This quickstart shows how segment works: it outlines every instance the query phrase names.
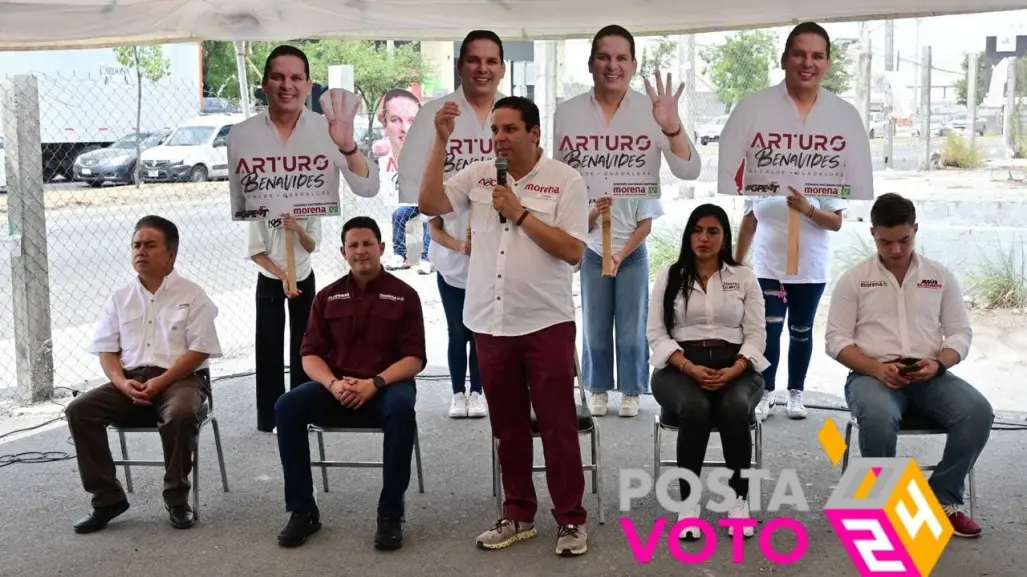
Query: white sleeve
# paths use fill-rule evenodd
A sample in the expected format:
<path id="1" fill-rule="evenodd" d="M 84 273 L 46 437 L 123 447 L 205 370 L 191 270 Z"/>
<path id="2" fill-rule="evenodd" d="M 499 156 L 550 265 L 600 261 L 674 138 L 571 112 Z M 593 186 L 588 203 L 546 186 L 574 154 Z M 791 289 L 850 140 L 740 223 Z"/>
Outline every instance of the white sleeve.
<path id="1" fill-rule="evenodd" d="M 231 214 L 234 220 L 236 214 L 246 210 L 245 196 L 243 192 L 240 176 L 236 172 L 239 162 L 239 147 L 242 146 L 236 139 L 239 134 L 238 126 L 236 130 L 230 130 L 228 136 L 226 153 L 228 161 L 228 168 L 230 200 L 230 208 Z"/>
<path id="2" fill-rule="evenodd" d="M 102 353 L 120 353 L 122 349 L 120 339 L 120 325 L 118 309 L 113 295 L 106 300 L 101 310 L 100 316 L 94 330 L 93 338 L 88 351 L 96 356 Z"/>
<path id="3" fill-rule="evenodd" d="M 407 133 L 403 148 L 397 161 L 398 165 L 398 175 L 397 186 L 399 203 L 417 205 L 421 181 L 431 152 L 435 135 L 434 121 L 435 113 L 435 107 L 422 107 L 418 112 L 410 128 Z"/>
<path id="4" fill-rule="evenodd" d="M 650 364 L 657 369 L 662 369 L 667 366 L 669 359 L 674 352 L 683 350 L 668 332 L 664 323 L 664 300 L 669 274 L 669 269 L 665 269 L 657 278 L 651 291 L 647 323 L 647 340 L 651 351 L 650 358 Z"/>
<path id="5" fill-rule="evenodd" d="M 943 347 L 953 349 L 960 357 L 960 361 L 965 360 L 969 353 L 972 340 L 973 332 L 966 306 L 960 286 L 954 274 L 947 269 L 943 270 L 944 281 L 940 320 L 944 340 Z"/>
<path id="6" fill-rule="evenodd" d="M 679 158 L 671 149 L 670 140 L 657 125 L 656 130 L 658 135 L 657 140 L 661 147 L 665 161 L 666 161 L 669 169 L 674 176 L 683 180 L 695 180 L 699 178 L 701 172 L 702 164 L 701 158 L 698 151 L 687 134 L 684 135 L 690 151 L 689 159 Z M 682 131 L 687 131 L 686 127 L 682 126 Z"/>
<path id="7" fill-rule="evenodd" d="M 761 373 L 770 367 L 770 363 L 764 356 L 767 338 L 765 315 L 765 301 L 763 291 L 755 274 L 748 274 L 744 285 L 744 301 L 742 326 L 743 342 L 738 352 L 752 362 L 755 371 Z"/>
<path id="8" fill-rule="evenodd" d="M 204 292 L 200 291 L 191 304 L 187 319 L 186 334 L 186 341 L 188 350 L 206 354 L 211 358 L 216 358 L 222 355 L 221 347 L 216 327 L 215 320 L 218 315 L 218 309 L 214 302 Z"/>
<path id="9" fill-rule="evenodd" d="M 310 252 L 312 253 L 317 251 L 321 245 L 322 237 L 322 218 L 318 217 L 313 217 L 309 219 L 305 228 L 307 232 L 314 241 L 314 248 Z"/>
<path id="10" fill-rule="evenodd" d="M 329 142 L 335 151 L 334 158 L 335 165 L 340 171 L 348 187 L 354 194 L 366 198 L 372 198 L 378 194 L 380 187 L 380 169 L 377 160 L 365 157 L 368 170 L 368 176 L 364 177 L 358 175 L 349 168 L 346 156 L 336 149 L 334 144 L 329 137 Z M 363 155 L 363 152 L 358 150 L 355 154 Z"/>
<path id="11" fill-rule="evenodd" d="M 837 361 L 839 353 L 847 347 L 856 344 L 855 337 L 855 330 L 858 319 L 858 305 L 857 272 L 863 269 L 859 265 L 842 274 L 837 282 L 830 298 L 830 303 L 825 332 L 826 353 Z"/>
<path id="12" fill-rule="evenodd" d="M 589 204 L 586 186 L 582 177 L 575 172 L 573 177 L 567 184 L 566 190 L 559 195 L 554 224 L 558 228 L 563 230 L 579 241 L 587 243 L 588 239 L 588 220 Z"/>
<path id="13" fill-rule="evenodd" d="M 471 164 L 460 170 L 444 181 L 444 192 L 450 203 L 453 211 L 446 214 L 454 216 L 465 210 L 470 210 L 470 194 L 478 179 L 481 171 L 481 167 L 487 163 L 480 161 Z"/>
<path id="14" fill-rule="evenodd" d="M 267 229 L 267 221 L 261 220 L 253 220 L 247 223 L 248 229 L 247 259 L 262 253 L 266 253 L 270 251 L 269 240 L 269 235 Z"/>

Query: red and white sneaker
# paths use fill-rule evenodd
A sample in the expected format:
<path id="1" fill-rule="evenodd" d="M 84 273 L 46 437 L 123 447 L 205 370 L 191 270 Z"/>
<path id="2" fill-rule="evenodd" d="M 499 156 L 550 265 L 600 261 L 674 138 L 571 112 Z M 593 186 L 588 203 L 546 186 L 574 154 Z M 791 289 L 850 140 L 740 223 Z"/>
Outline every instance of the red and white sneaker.
<path id="1" fill-rule="evenodd" d="M 966 538 L 975 538 L 980 536 L 982 532 L 981 527 L 970 517 L 961 511 L 958 505 L 948 505 L 943 507 L 956 536 Z"/>

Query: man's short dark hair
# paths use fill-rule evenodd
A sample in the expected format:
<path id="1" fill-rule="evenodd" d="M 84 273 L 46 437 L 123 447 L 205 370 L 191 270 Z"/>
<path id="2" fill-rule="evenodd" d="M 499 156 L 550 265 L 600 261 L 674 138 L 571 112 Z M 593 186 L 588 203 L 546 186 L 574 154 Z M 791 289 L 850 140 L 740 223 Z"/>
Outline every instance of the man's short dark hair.
<path id="1" fill-rule="evenodd" d="M 503 44 L 499 36 L 494 32 L 490 30 L 473 30 L 466 35 L 461 44 L 459 54 L 457 65 L 463 64 L 466 53 L 471 43 L 478 40 L 488 40 L 493 42 L 499 47 L 500 61 L 504 60 L 504 51 Z"/>
<path id="2" fill-rule="evenodd" d="M 372 230 L 378 242 L 382 243 L 382 237 L 380 229 L 377 223 L 372 217 L 366 216 L 358 216 L 350 219 L 344 224 L 341 235 L 341 241 L 344 246 L 346 235 L 350 230 L 359 229 L 368 229 Z"/>
<path id="3" fill-rule="evenodd" d="M 592 41 L 591 50 L 589 58 L 589 65 L 595 59 L 598 48 L 598 44 L 601 39 L 610 36 L 616 36 L 621 37 L 627 40 L 630 46 L 630 53 L 633 60 L 635 59 L 635 41 L 633 36 L 628 30 L 621 26 L 617 25 L 608 25 L 599 30 L 594 37 Z"/>
<path id="4" fill-rule="evenodd" d="M 895 193 L 887 193 L 880 196 L 874 203 L 870 213 L 872 227 L 888 228 L 905 225 L 916 225 L 916 212 L 914 204 L 909 200 Z"/>
<path id="5" fill-rule="evenodd" d="M 167 219 L 156 215 L 147 215 L 138 220 L 134 229 L 133 234 L 143 228 L 149 228 L 157 230 L 163 234 L 165 246 L 169 252 L 177 253 L 180 240 L 178 228 L 174 223 Z"/>
<path id="6" fill-rule="evenodd" d="M 831 43 L 829 35 L 823 27 L 814 22 L 803 22 L 793 28 L 787 37 L 784 49 L 781 58 L 783 63 L 793 46 L 796 37 L 802 34 L 812 33 L 817 35 L 824 39 L 827 47 L 826 55 L 829 60 L 831 56 Z"/>
<path id="7" fill-rule="evenodd" d="M 290 45 L 280 45 L 271 51 L 266 60 L 262 79 L 262 83 L 267 81 L 273 61 L 277 58 L 283 56 L 293 56 L 299 58 L 304 64 L 304 68 L 307 78 L 310 78 L 310 66 L 309 61 L 305 53 L 298 48 Z"/>
<path id="8" fill-rule="evenodd" d="M 531 100 L 525 97 L 517 96 L 507 96 L 497 101 L 494 106 L 493 112 L 500 109 L 511 109 L 519 111 L 525 124 L 526 130 L 530 130 L 535 127 L 540 125 L 540 113 L 536 104 Z"/>

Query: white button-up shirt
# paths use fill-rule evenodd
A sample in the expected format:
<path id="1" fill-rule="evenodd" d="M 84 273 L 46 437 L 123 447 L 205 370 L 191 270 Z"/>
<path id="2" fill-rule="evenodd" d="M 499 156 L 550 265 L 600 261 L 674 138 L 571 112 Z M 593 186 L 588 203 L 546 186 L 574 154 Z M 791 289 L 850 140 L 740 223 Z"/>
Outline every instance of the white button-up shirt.
<path id="1" fill-rule="evenodd" d="M 326 200 L 322 193 L 340 191 L 340 170 L 352 193 L 369 199 L 379 193 L 380 176 L 377 164 L 368 158 L 368 177 L 362 177 L 349 170 L 346 157 L 332 140 L 328 131 L 328 121 L 324 116 L 304 107 L 299 119 L 287 141 L 283 142 L 277 128 L 267 112 L 255 115 L 232 127 L 229 133 L 227 153 L 230 173 L 234 173 L 241 159 L 248 159 L 272 156 L 279 165 L 277 171 L 287 170 L 284 158 L 288 159 L 291 166 L 297 166 L 297 157 L 327 155 L 337 170 L 327 172 L 321 196 L 314 198 L 306 198 L 308 187 L 304 186 L 302 192 L 286 190 L 263 190 L 246 195 L 238 179 L 230 178 L 230 192 L 235 201 L 232 208 L 244 207 L 248 210 L 256 210 L 263 204 L 270 204 L 269 199 L 292 194 L 288 201 L 298 206 L 293 216 L 328 215 L 326 207 L 310 207 L 307 211 L 302 205 L 306 202 L 320 203 Z M 271 169 L 270 161 L 264 161 L 267 169 Z M 250 216 L 236 220 L 254 220 Z M 282 205 L 280 200 L 274 204 Z"/>
<path id="2" fill-rule="evenodd" d="M 841 351 L 851 345 L 857 345 L 862 352 L 881 363 L 903 358 L 938 359 L 943 348 L 953 349 L 964 361 L 968 355 L 972 339 L 972 330 L 960 287 L 954 275 L 940 263 L 915 254 L 901 286 L 893 274 L 884 267 L 877 254 L 863 261 L 841 275 L 832 292 L 825 336 L 827 354 L 836 360 Z"/>
<path id="3" fill-rule="evenodd" d="M 421 181 L 436 138 L 435 116 L 445 103 L 450 101 L 458 103 L 460 114 L 454 120 L 454 130 L 448 142 L 446 151 L 443 178 L 447 179 L 475 162 L 492 160 L 494 156 L 491 127 L 491 111 L 483 123 L 479 122 L 476 110 L 466 99 L 463 89 L 459 89 L 443 97 L 424 103 L 407 133 L 406 139 L 398 161 L 398 185 L 399 202 L 417 206 Z M 499 100 L 505 96 L 497 93 L 495 99 Z"/>
<path id="4" fill-rule="evenodd" d="M 718 187 L 719 194 L 738 195 L 787 195 L 789 184 L 806 195 L 869 200 L 873 199 L 873 172 L 869 139 L 861 118 L 853 105 L 825 89 L 820 89 L 815 104 L 803 121 L 783 82 L 755 93 L 739 102 L 731 114 L 719 138 Z"/>
<path id="5" fill-rule="evenodd" d="M 123 370 L 150 366 L 168 369 L 188 350 L 205 353 L 211 358 L 220 357 L 222 353 L 215 322 L 218 312 L 217 307 L 200 286 L 172 271 L 155 293 L 151 294 L 137 278 L 116 291 L 103 306 L 89 351 L 94 354 L 119 353 Z M 210 366 L 206 360 L 199 368 Z"/>
<path id="6" fill-rule="evenodd" d="M 652 100 L 647 96 L 630 88 L 608 125 L 600 104 L 595 100 L 594 90 L 572 98 L 558 105 L 554 114 L 554 157 L 578 170 L 586 181 L 590 198 L 626 195 L 622 186 L 639 185 L 647 188 L 660 186 L 661 157 L 666 160 L 673 175 L 681 179 L 693 180 L 699 177 L 702 165 L 698 152 L 690 145 L 690 158 L 686 160 L 678 157 L 671 151 L 669 139 L 653 118 Z"/>
<path id="7" fill-rule="evenodd" d="M 502 224 L 492 202 L 496 173 L 494 161 L 474 163 L 445 181 L 445 192 L 455 211 L 444 216 L 451 219 L 461 211 L 470 210 L 472 241 L 463 323 L 472 331 L 495 336 L 517 336 L 532 333 L 562 322 L 575 321 L 575 312 L 572 293 L 573 266 L 546 252 L 510 219 Z M 577 240 L 586 242 L 588 231 L 588 203 L 585 184 L 580 175 L 568 166 L 543 155 L 532 171 L 516 182 L 508 174 L 508 185 L 531 215 L 548 225 L 561 229 Z"/>
<path id="8" fill-rule="evenodd" d="M 703 291 L 697 280 L 688 296 L 687 312 L 683 292 L 679 292 L 674 301 L 673 328 L 669 333 L 664 320 L 664 302 L 669 276 L 669 269 L 663 271 L 657 278 L 651 293 L 647 325 L 647 337 L 651 351 L 650 362 L 657 370 L 666 367 L 672 354 L 683 349 L 678 342 L 705 340 L 720 340 L 740 345 L 739 354 L 750 360 L 756 372 L 762 372 L 771 365 L 764 356 L 767 338 L 763 292 L 754 273 L 748 267 L 725 265 L 707 281 L 707 290 Z"/>
<path id="9" fill-rule="evenodd" d="M 247 259 L 262 253 L 266 253 L 269 259 L 285 272 L 287 265 L 287 258 L 285 234 L 287 230 L 283 227 L 282 218 L 275 218 L 264 221 L 250 221 L 247 247 Z M 305 280 L 312 271 L 311 260 L 311 255 L 302 245 L 297 236 L 294 241 L 294 259 L 297 282 Z M 315 243 L 313 252 L 317 250 L 320 244 L 322 235 L 322 226 L 320 217 L 296 219 L 298 224 L 311 236 Z M 260 273 L 269 278 L 278 278 L 262 267 L 259 267 Z"/>

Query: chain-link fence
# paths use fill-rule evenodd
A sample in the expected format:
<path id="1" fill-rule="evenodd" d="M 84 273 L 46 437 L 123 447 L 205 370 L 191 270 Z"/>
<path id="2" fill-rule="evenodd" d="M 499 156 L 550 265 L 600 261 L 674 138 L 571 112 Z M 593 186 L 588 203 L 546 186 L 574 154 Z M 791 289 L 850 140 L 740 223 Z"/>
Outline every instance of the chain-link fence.
<path id="1" fill-rule="evenodd" d="M 230 220 L 226 150 L 217 140 L 245 117 L 220 100 L 204 97 L 204 72 L 194 67 L 184 76 L 167 75 L 150 65 L 148 47 L 132 49 L 132 66 L 102 68 L 98 74 L 78 74 L 72 62 L 66 72 L 4 77 L 0 119 L 0 180 L 7 190 L 0 203 L 10 225 L 0 235 L 6 247 L 0 253 L 0 328 L 5 346 L 0 347 L 0 398 L 23 402 L 53 386 L 84 387 L 104 379 L 97 360 L 86 352 L 100 307 L 112 292 L 133 279 L 129 243 L 135 221 L 146 214 L 160 214 L 178 224 L 182 239 L 177 269 L 205 288 L 219 306 L 218 327 L 225 355 L 213 365 L 217 374 L 250 371 L 253 364 L 256 265 L 246 255 L 247 225 Z M 882 46 L 839 37 L 832 44 L 833 68 L 824 85 L 857 105 L 865 116 L 876 171 L 888 175 L 944 166 L 971 169 L 991 160 L 1027 153 L 1027 133 L 1022 128 L 1022 96 L 1027 90 L 1024 61 L 986 61 L 971 80 L 968 69 L 928 54 L 889 55 Z M 687 37 L 637 38 L 638 77 L 632 84 L 644 93 L 642 78 L 659 69 L 686 87 L 681 99 L 681 115 L 703 159 L 702 173 L 697 182 L 682 183 L 667 173 L 663 175 L 666 221 L 684 221 L 692 206 L 715 191 L 719 135 L 734 105 L 746 96 L 781 81 L 779 61 L 786 32 L 779 29 Z M 384 125 L 388 116 L 373 113 L 357 139 L 380 168 L 383 192 L 370 200 L 343 192 L 343 218 L 325 218 L 321 249 L 312 256 L 319 289 L 346 272 L 339 250 L 339 234 L 345 218 L 361 213 L 377 219 L 392 257 L 396 141 Z M 592 89 L 586 57 L 589 39 L 537 44 L 532 76 L 520 75 L 508 92 L 532 96 L 542 109 L 544 142 L 551 127 L 552 105 Z M 433 275 L 404 275 L 422 293 L 429 324 L 445 328 Z M 415 218 L 407 224 L 407 257 L 416 269 L 421 254 L 422 220 Z M 841 242 L 835 252 L 867 252 L 865 239 Z M 955 237 L 936 242 L 935 255 L 965 240 Z M 1003 254 L 1010 239 L 994 238 L 992 253 Z M 978 94 L 976 111 L 966 106 L 965 94 Z M 1009 98 L 1006 69 L 1016 84 Z M 889 191 L 918 192 L 889 184 Z M 428 337 L 443 353 L 445 343 Z"/>

